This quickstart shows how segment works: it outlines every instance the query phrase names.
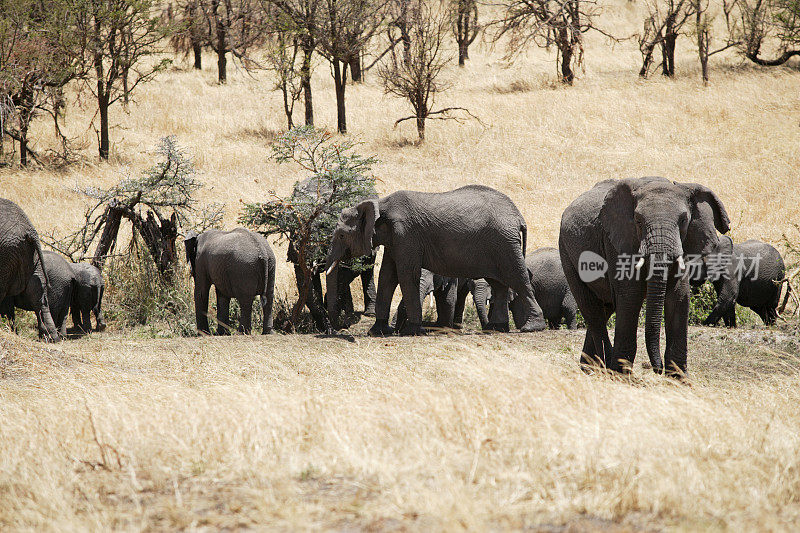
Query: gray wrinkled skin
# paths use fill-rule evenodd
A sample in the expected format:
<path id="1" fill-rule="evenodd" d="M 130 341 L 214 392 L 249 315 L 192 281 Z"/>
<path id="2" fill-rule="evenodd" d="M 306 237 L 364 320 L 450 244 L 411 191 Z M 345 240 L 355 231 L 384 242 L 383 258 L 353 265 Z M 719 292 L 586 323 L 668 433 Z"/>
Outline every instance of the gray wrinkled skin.
<path id="1" fill-rule="evenodd" d="M 535 250 L 526 256 L 526 263 L 535 297 L 541 307 L 545 319 L 551 329 L 558 329 L 563 322 L 570 329 L 577 329 L 577 304 L 570 290 L 562 266 L 559 252 L 556 248 L 546 247 Z M 515 297 L 509 304 L 515 322 L 521 319 L 522 308 L 519 301 Z"/>
<path id="2" fill-rule="evenodd" d="M 208 308 L 210 286 L 214 285 L 217 298 L 217 320 L 220 325 L 215 332 L 219 335 L 228 333 L 230 325 L 229 318 L 230 298 L 237 298 L 241 309 L 240 331 L 248 335 L 251 331 L 253 299 L 258 295 L 263 311 L 263 335 L 272 332 L 275 271 L 275 256 L 266 239 L 260 234 L 241 228 L 237 228 L 230 231 L 210 230 L 198 235 L 194 232 L 189 232 L 185 239 L 187 259 L 190 263 L 195 284 L 194 294 L 196 318 L 198 332 L 209 333 Z"/>
<path id="3" fill-rule="evenodd" d="M 83 333 L 90 333 L 92 329 L 90 316 L 94 313 L 96 324 L 96 331 L 103 331 L 106 327 L 102 310 L 102 302 L 105 286 L 102 274 L 98 268 L 88 263 L 71 263 L 70 265 L 74 273 L 76 285 L 72 301 L 71 312 L 74 328 Z"/>
<path id="4" fill-rule="evenodd" d="M 765 325 L 773 325 L 777 318 L 781 287 L 785 277 L 785 267 L 784 262 L 778 250 L 766 243 L 756 240 L 749 240 L 735 245 L 728 236 L 722 236 L 715 252 L 730 255 L 732 259 L 727 269 L 727 275 L 712 282 L 717 294 L 717 301 L 709 316 L 703 321 L 704 325 L 716 325 L 721 318 L 727 327 L 736 327 L 735 303 L 750 308 L 760 316 Z M 755 277 L 747 273 L 752 271 L 756 257 L 760 257 L 758 261 L 758 271 Z M 743 267 L 736 269 L 741 260 Z"/>
<path id="5" fill-rule="evenodd" d="M 544 330 L 545 324 L 531 287 L 524 262 L 524 255 L 527 227 L 519 211 L 508 196 L 488 187 L 473 185 L 442 193 L 399 191 L 377 200 L 368 200 L 341 212 L 326 263 L 328 268 L 335 266 L 339 260 L 367 255 L 377 246 L 385 246 L 378 286 L 376 305 L 376 322 L 370 331 L 370 335 L 385 335 L 394 332 L 388 323 L 391 300 L 395 290 L 399 284 L 408 314 L 408 327 L 400 333 L 416 334 L 420 332 L 422 316 L 419 285 L 423 268 L 446 277 L 470 279 L 485 278 L 496 295 L 505 298 L 510 287 L 525 298 L 527 319 L 521 331 Z M 489 314 L 489 327 L 508 330 L 508 306 L 493 306 Z"/>
<path id="6" fill-rule="evenodd" d="M 653 371 L 660 373 L 666 368 L 671 375 L 680 376 L 686 373 L 689 294 L 688 276 L 679 272 L 683 256 L 689 254 L 709 255 L 718 246 L 718 232 L 727 233 L 730 220 L 721 201 L 710 189 L 701 185 L 673 182 L 664 178 L 647 177 L 602 181 L 573 201 L 564 211 L 560 225 L 559 248 L 564 272 L 570 288 L 588 326 L 581 359 L 582 365 L 599 364 L 616 371 L 629 371 L 635 358 L 638 318 L 646 295 L 645 341 Z M 609 267 L 604 276 L 589 282 L 582 281 L 579 274 L 579 258 L 583 251 L 590 251 L 604 258 Z M 645 260 L 638 279 L 616 279 L 618 258 L 641 253 Z M 659 260 L 668 267 L 667 277 L 649 276 L 650 270 Z M 662 316 L 665 324 L 667 344 L 663 364 L 659 347 Z M 612 313 L 617 313 L 613 348 L 608 335 L 607 322 Z"/>
<path id="7" fill-rule="evenodd" d="M 6 298 L 12 298 L 25 293 L 32 303 L 31 307 L 37 317 L 39 337 L 49 342 L 57 342 L 60 338 L 50 311 L 47 292 L 48 279 L 43 264 L 43 254 L 37 233 L 32 224 L 21 208 L 11 201 L 0 198 L 0 313 L 9 317 L 13 312 L 13 303 Z"/>

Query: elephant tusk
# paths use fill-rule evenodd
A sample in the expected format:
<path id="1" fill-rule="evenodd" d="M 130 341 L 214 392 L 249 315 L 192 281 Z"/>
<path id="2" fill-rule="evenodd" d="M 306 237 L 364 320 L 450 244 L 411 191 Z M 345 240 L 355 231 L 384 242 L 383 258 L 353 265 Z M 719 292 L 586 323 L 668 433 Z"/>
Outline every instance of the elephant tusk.
<path id="1" fill-rule="evenodd" d="M 677 261 L 679 272 L 683 272 L 686 268 L 683 256 L 678 256 Z"/>
<path id="2" fill-rule="evenodd" d="M 334 268 L 338 265 L 339 261 L 337 258 L 325 272 L 326 276 L 330 275 Z"/>
<path id="3" fill-rule="evenodd" d="M 435 301 L 433 296 L 431 296 L 430 301 L 429 307 L 432 309 L 435 308 Z"/>
<path id="4" fill-rule="evenodd" d="M 644 257 L 641 257 L 637 262 L 635 266 L 635 268 L 637 272 L 641 270 L 641 269 L 644 265 L 645 259 Z"/>

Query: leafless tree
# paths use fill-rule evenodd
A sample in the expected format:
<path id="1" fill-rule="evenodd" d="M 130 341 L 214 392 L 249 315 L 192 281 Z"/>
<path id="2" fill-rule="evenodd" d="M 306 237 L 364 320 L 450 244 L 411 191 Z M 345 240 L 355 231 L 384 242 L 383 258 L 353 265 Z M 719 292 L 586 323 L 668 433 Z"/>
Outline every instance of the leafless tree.
<path id="1" fill-rule="evenodd" d="M 729 0 L 733 3 L 729 8 L 733 14 L 726 19 L 732 40 L 737 42 L 742 54 L 751 61 L 762 66 L 777 66 L 785 63 L 794 56 L 800 56 L 800 0 Z M 774 55 L 770 58 L 763 59 L 764 47 Z"/>
<path id="2" fill-rule="evenodd" d="M 501 14 L 500 18 L 489 23 L 488 27 L 495 30 L 494 37 L 495 41 L 508 36 L 507 49 L 509 58 L 518 53 L 531 43 L 546 48 L 555 45 L 559 52 L 557 64 L 562 82 L 572 84 L 575 77 L 575 71 L 582 63 L 583 51 L 583 34 L 590 30 L 598 31 L 609 37 L 613 38 L 595 25 L 594 21 L 598 11 L 596 2 L 592 0 L 501 0 L 497 3 L 489 4 L 500 9 Z"/>
<path id="3" fill-rule="evenodd" d="M 453 32 L 455 36 L 458 48 L 458 62 L 459 66 L 464 66 L 465 60 L 469 59 L 468 49 L 478 35 L 479 28 L 478 21 L 478 5 L 477 0 L 451 0 L 451 13 Z"/>
<path id="4" fill-rule="evenodd" d="M 656 47 L 660 47 L 662 59 L 661 68 L 664 76 L 673 77 L 675 72 L 675 48 L 677 39 L 683 30 L 684 25 L 696 14 L 695 7 L 696 3 L 691 0 L 646 0 L 646 5 L 648 12 L 644 22 L 643 32 L 638 40 L 643 60 L 639 75 L 646 78 L 653 63 L 653 54 Z"/>
<path id="5" fill-rule="evenodd" d="M 248 51 L 255 46 L 262 43 L 265 35 L 266 15 L 263 9 L 263 3 L 258 0 L 203 0 L 199 3 L 203 13 L 204 25 L 203 33 L 205 42 L 217 55 L 218 77 L 219 83 L 224 84 L 227 80 L 227 53 L 243 61 L 248 61 Z"/>
<path id="6" fill-rule="evenodd" d="M 204 26 L 203 13 L 201 6 L 201 0 L 183 0 L 178 3 L 177 7 L 179 22 L 170 38 L 170 43 L 177 52 L 185 54 L 187 56 L 191 53 L 193 56 L 194 68 L 198 70 L 202 70 L 202 51 L 204 40 L 203 30 Z"/>
<path id="7" fill-rule="evenodd" d="M 436 95 L 449 87 L 448 83 L 442 80 L 442 72 L 451 58 L 446 52 L 444 43 L 448 30 L 449 22 L 447 14 L 432 7 L 423 0 L 412 0 L 411 15 L 408 20 L 408 30 L 410 38 L 410 45 L 406 59 L 404 50 L 402 55 L 393 49 L 388 60 L 379 70 L 379 76 L 382 80 L 385 92 L 405 99 L 410 103 L 415 114 L 397 120 L 395 125 L 407 120 L 415 120 L 419 139 L 423 141 L 425 137 L 425 125 L 427 119 L 455 119 L 454 112 L 470 113 L 465 108 L 450 107 L 437 110 L 433 109 Z"/>
<path id="8" fill-rule="evenodd" d="M 347 129 L 346 119 L 345 96 L 348 68 L 379 29 L 384 19 L 386 0 L 322 0 L 317 37 L 320 54 L 330 62 L 336 95 L 337 109 L 337 130 L 341 133 L 346 133 Z"/>
<path id="9" fill-rule="evenodd" d="M 276 10 L 271 15 L 270 38 L 266 45 L 266 55 L 267 67 L 275 74 L 275 88 L 282 92 L 284 112 L 287 119 L 287 125 L 290 130 L 294 127 L 293 114 L 295 104 L 300 98 L 303 91 L 304 62 L 302 58 L 301 36 L 291 20 L 282 11 Z"/>

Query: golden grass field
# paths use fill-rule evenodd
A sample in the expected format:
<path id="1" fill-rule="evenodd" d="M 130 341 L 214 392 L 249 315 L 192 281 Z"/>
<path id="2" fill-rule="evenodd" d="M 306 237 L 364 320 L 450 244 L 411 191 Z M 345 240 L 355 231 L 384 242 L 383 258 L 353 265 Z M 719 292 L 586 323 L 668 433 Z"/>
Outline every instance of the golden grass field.
<path id="1" fill-rule="evenodd" d="M 292 336 L 160 339 L 112 325 L 106 332 L 52 346 L 0 331 L 0 529 L 87 530 L 239 529 L 434 530 L 532 529 L 536 531 L 731 530 L 797 530 L 800 526 L 800 336 L 795 318 L 774 328 L 690 329 L 690 386 L 678 385 L 638 367 L 632 380 L 582 374 L 577 365 L 584 332 L 554 331 L 532 334 L 445 333 L 422 338 L 371 339 L 363 336 L 363 322 L 352 337 Z M 501 47 L 474 45 L 466 68 L 447 71 L 453 85 L 438 103 L 468 107 L 483 123 L 430 122 L 423 146 L 409 122 L 393 129 L 394 120 L 408 114 L 405 103 L 384 95 L 372 71 L 363 85 L 347 87 L 348 125 L 362 152 L 381 159 L 375 170 L 381 194 L 404 188 L 442 192 L 469 183 L 484 183 L 510 194 L 528 221 L 529 249 L 556 244 L 560 214 L 572 199 L 601 179 L 655 175 L 703 183 L 718 191 L 731 216 L 733 239 L 759 238 L 780 246 L 783 233 L 798 242 L 800 158 L 800 74 L 796 66 L 755 69 L 732 53 L 712 58 L 710 86 L 703 87 L 688 37 L 682 42 L 676 79 L 637 79 L 640 58 L 635 40 L 612 45 L 596 35 L 587 37 L 585 69 L 573 88 L 556 84 L 554 55 L 535 49 L 507 65 Z M 112 110 L 112 161 L 97 163 L 90 100 L 67 111 L 68 132 L 85 142 L 84 161 L 63 171 L 0 169 L 0 195 L 20 203 L 40 230 L 72 231 L 81 220 L 83 200 L 70 189 L 76 185 L 112 184 L 125 172 L 136 173 L 151 165 L 158 138 L 174 134 L 194 158 L 206 186 L 201 200 L 226 202 L 226 227 L 233 227 L 242 201 L 264 200 L 271 188 L 284 195 L 302 175 L 294 167 L 269 161 L 269 140 L 286 125 L 278 97 L 266 75 L 231 72 L 227 86 L 217 86 L 213 56 L 206 54 L 204 72 L 194 72 L 183 59 L 140 91 L 126 113 L 120 105 Z M 314 81 L 317 125 L 335 128 L 334 92 L 326 65 L 318 64 Z M 640 5 L 619 0 L 606 8 L 607 27 L 619 34 L 636 32 L 641 25 Z M 279 293 L 293 291 L 283 243 L 277 243 Z M 53 140 L 44 120 L 34 128 L 40 150 Z"/>

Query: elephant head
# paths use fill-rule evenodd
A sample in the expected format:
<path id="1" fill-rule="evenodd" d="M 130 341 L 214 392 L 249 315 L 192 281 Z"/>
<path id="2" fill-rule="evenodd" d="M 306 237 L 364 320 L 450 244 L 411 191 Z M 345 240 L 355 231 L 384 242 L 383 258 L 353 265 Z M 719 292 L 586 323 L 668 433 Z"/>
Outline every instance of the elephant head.
<path id="1" fill-rule="evenodd" d="M 191 266 L 191 274 L 194 279 L 195 277 L 195 265 L 197 249 L 197 238 L 198 236 L 196 232 L 192 230 L 187 233 L 184 238 L 186 257 Z"/>
<path id="2" fill-rule="evenodd" d="M 340 261 L 370 255 L 374 248 L 373 238 L 375 233 L 375 226 L 380 214 L 378 200 L 371 199 L 360 202 L 357 206 L 344 209 L 341 213 L 335 227 L 326 262 L 327 307 L 330 320 L 334 323 L 338 316 L 338 309 L 337 305 L 338 297 L 338 266 Z"/>
<path id="3" fill-rule="evenodd" d="M 646 280 L 646 296 L 645 337 L 648 354 L 654 370 L 661 371 L 662 367 L 659 342 L 668 278 L 682 272 L 685 267 L 684 258 L 685 254 L 698 254 L 704 257 L 715 252 L 719 238 L 716 232 L 727 233 L 730 222 L 723 204 L 714 192 L 702 185 L 673 182 L 662 178 L 621 179 L 606 193 L 599 218 L 605 233 L 618 254 L 630 254 L 637 258 L 636 269 L 639 279 Z"/>

